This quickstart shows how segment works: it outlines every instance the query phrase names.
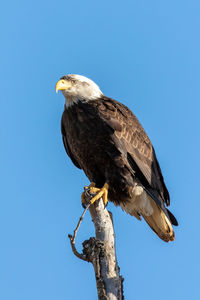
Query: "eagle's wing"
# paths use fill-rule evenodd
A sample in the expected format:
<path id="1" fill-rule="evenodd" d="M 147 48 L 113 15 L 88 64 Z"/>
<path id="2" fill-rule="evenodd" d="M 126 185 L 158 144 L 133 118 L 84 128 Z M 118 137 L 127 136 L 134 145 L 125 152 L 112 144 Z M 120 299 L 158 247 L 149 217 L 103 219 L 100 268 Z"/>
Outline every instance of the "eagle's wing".
<path id="1" fill-rule="evenodd" d="M 168 191 L 165 185 L 159 164 L 156 157 L 155 152 L 150 140 L 140 123 L 131 111 L 124 105 L 112 99 L 104 97 L 104 100 L 99 105 L 98 109 L 99 113 L 104 120 L 113 130 L 112 138 L 114 142 L 126 158 L 133 172 L 145 189 L 160 206 L 164 209 L 163 201 L 168 206 L 170 202 L 170 199 Z"/>
<path id="2" fill-rule="evenodd" d="M 79 164 L 75 158 L 74 157 L 69 146 L 69 144 L 67 140 L 67 136 L 65 131 L 65 127 L 63 121 L 63 117 L 61 120 L 61 130 L 63 142 L 66 152 L 74 164 L 77 168 L 81 169 L 80 165 Z"/>

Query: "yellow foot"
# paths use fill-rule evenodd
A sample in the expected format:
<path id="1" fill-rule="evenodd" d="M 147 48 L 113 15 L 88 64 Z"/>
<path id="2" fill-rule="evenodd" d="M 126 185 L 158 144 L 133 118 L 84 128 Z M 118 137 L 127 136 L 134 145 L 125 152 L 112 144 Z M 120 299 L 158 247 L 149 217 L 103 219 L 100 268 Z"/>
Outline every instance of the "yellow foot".
<path id="1" fill-rule="evenodd" d="M 109 186 L 106 182 L 102 188 L 96 188 L 94 183 L 91 183 L 89 187 L 85 187 L 86 190 L 89 189 L 90 194 L 96 194 L 90 201 L 91 205 L 92 204 L 99 199 L 102 198 L 103 201 L 105 206 L 107 205 L 108 199 L 108 192 Z M 83 192 L 81 197 L 82 201 L 82 205 L 88 204 L 85 198 L 85 194 Z"/>
<path id="2" fill-rule="evenodd" d="M 88 203 L 88 202 L 85 196 L 85 192 L 84 191 L 81 195 L 81 198 L 82 206 L 85 208 Z M 95 183 L 93 181 L 89 186 L 85 186 L 84 189 L 85 191 L 89 189 L 90 191 L 90 188 L 95 187 Z"/>

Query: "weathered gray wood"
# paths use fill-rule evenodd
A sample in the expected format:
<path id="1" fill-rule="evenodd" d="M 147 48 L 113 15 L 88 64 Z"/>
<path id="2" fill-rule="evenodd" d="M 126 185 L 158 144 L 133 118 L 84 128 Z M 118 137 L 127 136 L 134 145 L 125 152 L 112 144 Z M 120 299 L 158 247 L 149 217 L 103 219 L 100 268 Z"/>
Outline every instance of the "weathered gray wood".
<path id="1" fill-rule="evenodd" d="M 89 208 L 92 219 L 94 223 L 95 228 L 96 236 L 95 238 L 91 238 L 83 243 L 83 252 L 84 256 L 88 261 L 92 262 L 94 268 L 96 280 L 98 296 L 99 300 L 123 300 L 123 279 L 120 275 L 120 270 L 117 262 L 115 246 L 115 237 L 112 219 L 112 215 L 104 206 L 102 199 L 100 199 L 93 204 Z"/>

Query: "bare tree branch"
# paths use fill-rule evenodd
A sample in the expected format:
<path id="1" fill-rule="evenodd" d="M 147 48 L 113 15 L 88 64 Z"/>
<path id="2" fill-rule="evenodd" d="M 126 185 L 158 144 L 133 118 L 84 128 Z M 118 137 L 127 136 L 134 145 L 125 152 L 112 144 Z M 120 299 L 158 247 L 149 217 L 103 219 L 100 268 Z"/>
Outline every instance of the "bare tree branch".
<path id="1" fill-rule="evenodd" d="M 79 253 L 76 248 L 75 245 L 75 241 L 77 233 L 82 221 L 85 214 L 87 210 L 91 204 L 89 203 L 84 210 L 80 218 L 76 228 L 74 231 L 73 237 L 71 234 L 68 234 L 68 236 L 70 240 L 71 245 L 73 253 L 74 253 L 74 255 L 81 259 L 85 261 L 86 261 L 90 262 L 89 261 L 84 255 Z"/>
<path id="2" fill-rule="evenodd" d="M 88 204 L 82 215 L 76 228 L 74 231 L 74 236 L 69 235 L 73 253 L 79 258 L 92 263 L 94 268 L 96 280 L 98 296 L 99 300 L 123 300 L 123 279 L 120 275 L 120 270 L 117 262 L 115 246 L 115 237 L 112 219 L 112 215 L 104 206 L 102 199 L 96 201 L 93 205 Z M 75 243 L 76 234 L 85 213 L 88 207 L 95 227 L 96 237 L 91 238 L 83 242 L 83 253 L 81 254 L 76 250 Z M 85 193 L 85 197 L 89 198 L 88 193 Z"/>

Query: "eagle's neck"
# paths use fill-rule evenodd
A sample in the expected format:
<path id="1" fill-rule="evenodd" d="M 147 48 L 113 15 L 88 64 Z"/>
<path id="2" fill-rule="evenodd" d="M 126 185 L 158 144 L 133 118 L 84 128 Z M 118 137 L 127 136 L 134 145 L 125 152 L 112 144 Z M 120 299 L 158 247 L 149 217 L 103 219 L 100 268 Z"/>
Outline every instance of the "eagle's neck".
<path id="1" fill-rule="evenodd" d="M 73 105 L 78 103 L 79 102 L 85 103 L 89 103 L 89 102 L 100 98 L 103 97 L 103 93 L 99 90 L 99 91 L 90 95 L 87 95 L 87 97 L 83 97 L 79 95 L 76 96 L 72 95 L 74 96 L 69 95 L 65 97 L 65 107 L 67 108 L 73 106 Z"/>

